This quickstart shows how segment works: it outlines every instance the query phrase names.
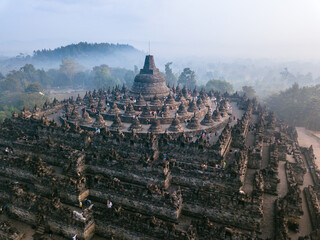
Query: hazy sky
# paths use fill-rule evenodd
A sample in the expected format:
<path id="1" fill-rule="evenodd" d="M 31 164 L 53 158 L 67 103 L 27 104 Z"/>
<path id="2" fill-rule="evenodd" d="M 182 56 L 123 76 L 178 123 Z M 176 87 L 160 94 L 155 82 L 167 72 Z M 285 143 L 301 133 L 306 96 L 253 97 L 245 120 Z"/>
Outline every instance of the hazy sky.
<path id="1" fill-rule="evenodd" d="M 31 53 L 33 49 L 54 48 L 59 46 L 82 41 L 93 42 L 129 43 L 142 50 L 148 51 L 148 41 L 151 40 L 151 50 L 153 54 L 173 56 L 252 57 L 307 59 L 320 59 L 320 0 L 315 0 L 0 0 L 0 54 L 5 55 L 22 53 Z"/>

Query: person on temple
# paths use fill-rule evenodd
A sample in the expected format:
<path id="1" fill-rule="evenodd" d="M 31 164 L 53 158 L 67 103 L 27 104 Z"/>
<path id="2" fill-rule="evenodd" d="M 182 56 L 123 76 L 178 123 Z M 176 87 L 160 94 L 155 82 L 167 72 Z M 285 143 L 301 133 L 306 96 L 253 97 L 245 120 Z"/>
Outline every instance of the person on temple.
<path id="1" fill-rule="evenodd" d="M 108 200 L 107 201 L 107 206 L 108 208 L 112 208 L 112 202 Z"/>

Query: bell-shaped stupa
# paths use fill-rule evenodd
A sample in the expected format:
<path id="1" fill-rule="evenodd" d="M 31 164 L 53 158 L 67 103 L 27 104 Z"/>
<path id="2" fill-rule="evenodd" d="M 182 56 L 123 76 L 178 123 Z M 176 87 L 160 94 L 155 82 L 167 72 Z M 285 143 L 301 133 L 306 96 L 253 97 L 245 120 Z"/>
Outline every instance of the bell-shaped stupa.
<path id="1" fill-rule="evenodd" d="M 143 69 L 141 69 L 139 74 L 135 77 L 133 85 L 131 91 L 131 95 L 135 96 L 133 97 L 138 97 L 140 93 L 146 100 L 150 100 L 156 95 L 161 98 L 162 97 L 166 97 L 169 93 L 169 89 L 166 85 L 165 75 L 161 74 L 158 68 L 156 68 L 153 56 L 151 55 L 147 55 L 145 59 L 145 61 Z"/>

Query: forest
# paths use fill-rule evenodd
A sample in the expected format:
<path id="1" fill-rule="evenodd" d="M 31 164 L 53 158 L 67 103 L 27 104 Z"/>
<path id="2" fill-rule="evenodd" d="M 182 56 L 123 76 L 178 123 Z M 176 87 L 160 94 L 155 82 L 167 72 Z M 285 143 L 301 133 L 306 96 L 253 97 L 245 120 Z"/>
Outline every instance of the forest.
<path id="1" fill-rule="evenodd" d="M 67 58 L 77 58 L 82 56 L 91 57 L 95 57 L 98 55 L 108 55 L 123 51 L 137 51 L 135 48 L 129 45 L 125 44 L 98 43 L 93 43 L 81 42 L 77 44 L 72 44 L 65 46 L 59 47 L 52 50 L 49 49 L 37 50 L 33 52 L 33 59 L 40 60 L 55 60 L 53 59 L 59 60 Z"/>
<path id="2" fill-rule="evenodd" d="M 62 59 L 59 68 L 54 68 L 47 70 L 35 68 L 32 64 L 26 64 L 18 70 L 12 70 L 4 76 L 0 72 L 0 121 L 11 115 L 13 111 L 19 112 L 24 107 L 31 108 L 37 103 L 40 107 L 48 97 L 46 93 L 51 90 L 69 89 L 75 91 L 82 91 L 102 88 L 107 89 L 112 87 L 125 85 L 131 87 L 135 77 L 139 71 L 137 66 L 134 66 L 133 70 L 111 67 L 105 64 L 99 66 L 95 66 L 89 70 L 84 68 L 83 66 L 71 59 Z M 166 77 L 168 85 L 173 86 L 186 86 L 191 89 L 196 87 L 212 89 L 216 91 L 233 93 L 233 85 L 225 81 L 211 79 L 206 85 L 197 85 L 196 73 L 191 68 L 184 68 L 180 74 L 174 73 L 170 66 L 172 63 L 170 62 L 165 65 L 165 72 L 163 73 Z"/>
<path id="3" fill-rule="evenodd" d="M 0 59 L 0 72 L 7 73 L 13 70 L 19 70 L 24 64 L 31 64 L 37 68 L 48 70 L 52 68 L 58 68 L 63 59 L 70 59 L 78 63 L 88 69 L 98 65 L 107 64 L 113 67 L 120 67 L 131 68 L 140 62 L 136 59 L 143 59 L 144 53 L 130 45 L 126 44 L 98 43 L 94 43 L 80 42 L 80 43 L 63 46 L 53 49 L 48 49 L 36 50 L 30 55 L 21 53 L 15 57 Z"/>
<path id="4" fill-rule="evenodd" d="M 311 130 L 320 130 L 320 85 L 318 85 L 307 87 L 301 87 L 296 83 L 286 90 L 274 95 L 270 96 L 266 101 L 267 105 L 274 111 L 279 118 L 294 126 L 302 126 L 307 128 Z"/>
<path id="5" fill-rule="evenodd" d="M 35 104 L 41 105 L 47 98 L 46 92 L 51 89 L 89 90 L 95 88 L 107 88 L 125 84 L 128 88 L 132 85 L 135 75 L 138 74 L 141 63 L 135 63 L 144 59 L 144 53 L 127 44 L 93 43 L 80 42 L 80 43 L 60 47 L 52 49 L 35 50 L 31 56 L 20 55 L 14 58 L 0 60 L 0 121 L 9 116 L 12 112 L 21 110 L 24 106 L 31 108 Z M 232 93 L 236 91 L 244 93 L 250 98 L 259 96 L 262 103 L 267 105 L 272 110 L 282 119 L 292 124 L 316 130 L 320 130 L 320 124 L 318 124 L 320 96 L 319 88 L 320 78 L 314 76 L 309 72 L 302 74 L 291 71 L 284 65 L 271 65 L 267 68 L 262 67 L 269 62 L 258 62 L 254 65 L 250 62 L 237 62 L 226 64 L 208 64 L 206 69 L 199 69 L 191 62 L 187 63 L 181 62 L 168 62 L 162 66 L 163 59 L 157 65 L 166 77 L 166 81 L 169 86 L 185 85 L 189 88 L 205 88 L 209 90 Z M 313 70 L 313 65 L 298 65 L 309 70 Z M 291 69 L 298 64 L 290 63 Z"/>
<path id="6" fill-rule="evenodd" d="M 4 75 L 0 73 L 0 121 L 11 115 L 13 111 L 18 111 L 24 107 L 32 108 L 35 104 L 42 105 L 47 98 L 45 92 L 50 89 L 70 89 L 77 90 L 81 89 L 106 88 L 113 87 L 117 85 L 124 85 L 131 86 L 133 82 L 134 77 L 137 73 L 137 67 L 133 70 L 129 70 L 122 68 L 111 68 L 104 64 L 99 66 L 95 66 L 90 70 L 85 70 L 81 65 L 70 59 L 63 59 L 58 69 L 50 69 L 46 71 L 42 69 L 37 69 L 31 64 L 26 64 L 18 70 L 13 70 L 4 76 Z"/>

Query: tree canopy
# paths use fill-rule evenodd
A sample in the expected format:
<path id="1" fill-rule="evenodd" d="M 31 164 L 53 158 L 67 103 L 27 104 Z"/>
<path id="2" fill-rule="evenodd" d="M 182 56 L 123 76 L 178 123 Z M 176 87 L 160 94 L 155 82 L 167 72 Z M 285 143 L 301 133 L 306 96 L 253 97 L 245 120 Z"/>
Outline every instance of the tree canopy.
<path id="1" fill-rule="evenodd" d="M 117 85 L 120 85 L 121 83 L 120 81 L 112 76 L 111 76 L 110 72 L 110 68 L 106 65 L 100 65 L 102 66 L 94 67 L 93 70 L 94 77 L 93 82 L 95 87 L 98 88 L 106 88 L 113 87 Z"/>
<path id="2" fill-rule="evenodd" d="M 111 54 L 117 51 L 129 50 L 130 51 L 138 51 L 133 47 L 129 45 L 125 44 L 121 44 L 99 43 L 93 43 L 81 42 L 77 44 L 72 44 L 53 49 L 54 50 L 48 49 L 38 50 L 33 52 L 33 59 L 55 59 L 76 58 L 85 55 L 89 57 L 96 54 L 103 55 Z"/>
<path id="3" fill-rule="evenodd" d="M 40 83 L 31 83 L 26 87 L 25 92 L 34 93 L 38 92 L 38 93 L 42 91 L 42 89 Z"/>
<path id="4" fill-rule="evenodd" d="M 193 71 L 189 68 L 184 68 L 183 72 L 180 75 L 178 80 L 178 84 L 184 86 L 184 84 L 187 88 L 192 89 L 196 86 L 195 72 Z"/>
<path id="5" fill-rule="evenodd" d="M 211 90 L 217 91 L 222 93 L 229 92 L 227 93 L 232 93 L 234 92 L 233 85 L 230 83 L 224 80 L 220 80 L 212 79 L 213 80 L 209 80 L 206 85 L 206 88 L 208 91 Z"/>
<path id="6" fill-rule="evenodd" d="M 271 109 L 280 119 L 284 120 L 290 124 L 297 126 L 303 126 L 309 129 L 314 130 L 320 130 L 320 84 L 312 87 L 306 87 L 300 88 L 296 82 L 292 87 L 288 89 L 277 94 L 273 95 L 267 99 L 267 103 Z"/>
<path id="7" fill-rule="evenodd" d="M 177 84 L 177 78 L 173 72 L 170 66 L 172 63 L 173 62 L 169 62 L 165 64 L 165 69 L 166 83 L 170 86 L 176 86 Z"/>
<path id="8" fill-rule="evenodd" d="M 64 74 L 67 78 L 72 86 L 74 86 L 74 78 L 75 74 L 81 71 L 82 69 L 82 67 L 78 64 L 72 60 L 70 59 L 63 59 L 61 64 L 60 67 L 60 72 Z"/>
<path id="9" fill-rule="evenodd" d="M 256 95 L 257 97 L 256 92 L 252 86 L 244 86 L 243 85 L 242 90 L 247 97 L 251 99 L 256 97 Z"/>

